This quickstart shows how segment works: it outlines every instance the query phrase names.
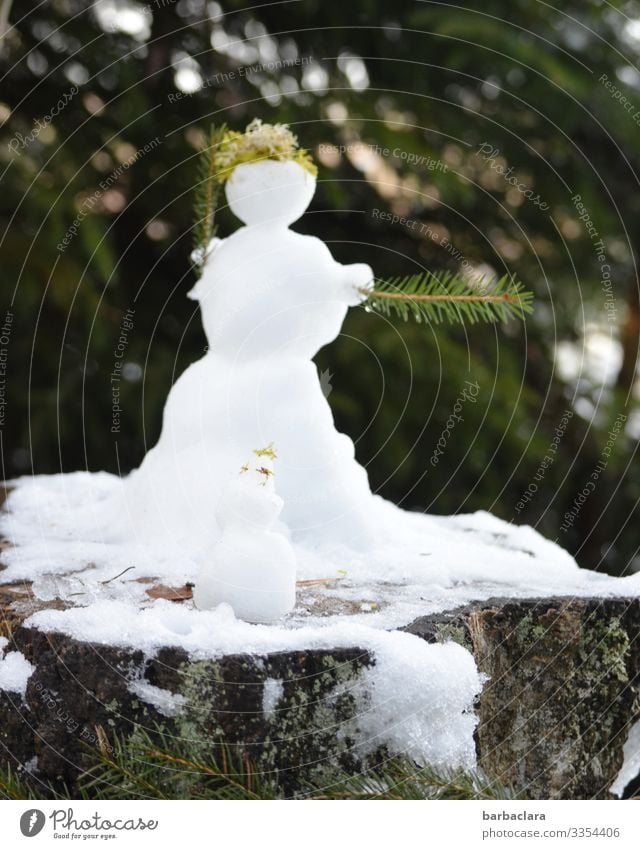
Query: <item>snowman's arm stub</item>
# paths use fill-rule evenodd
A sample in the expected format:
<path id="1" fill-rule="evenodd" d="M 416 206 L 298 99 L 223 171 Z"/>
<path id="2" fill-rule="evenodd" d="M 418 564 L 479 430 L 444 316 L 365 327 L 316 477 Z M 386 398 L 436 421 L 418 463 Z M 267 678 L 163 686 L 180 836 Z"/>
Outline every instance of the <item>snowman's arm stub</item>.
<path id="1" fill-rule="evenodd" d="M 206 260 L 202 255 L 202 248 L 198 249 L 192 252 L 191 259 L 196 265 L 205 265 L 210 262 L 213 255 L 226 240 L 214 236 L 210 241 L 206 253 Z M 199 300 L 202 293 L 202 288 L 200 284 L 205 275 L 203 273 L 192 289 L 187 293 L 187 297 L 193 300 Z"/>
<path id="2" fill-rule="evenodd" d="M 350 306 L 356 306 L 368 297 L 359 290 L 364 289 L 373 289 L 374 283 L 374 275 L 370 266 L 365 263 L 355 263 L 341 266 L 342 276 L 342 280 L 347 302 Z"/>

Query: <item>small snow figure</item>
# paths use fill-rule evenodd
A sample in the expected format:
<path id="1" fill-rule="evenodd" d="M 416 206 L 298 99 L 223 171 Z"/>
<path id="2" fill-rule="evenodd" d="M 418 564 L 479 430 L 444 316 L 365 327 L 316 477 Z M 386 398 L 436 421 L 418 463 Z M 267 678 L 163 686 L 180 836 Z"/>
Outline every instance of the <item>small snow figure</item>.
<path id="1" fill-rule="evenodd" d="M 243 464 L 237 477 L 223 490 L 216 512 L 216 517 L 222 536 L 212 551 L 210 561 L 202 569 L 195 583 L 193 596 L 196 606 L 201 609 L 210 609 L 224 602 L 228 603 L 239 618 L 252 623 L 271 623 L 290 612 L 295 604 L 296 561 L 292 546 L 284 535 L 273 530 L 284 502 L 275 492 L 273 462 L 277 456 L 271 444 L 265 448 L 256 450 L 251 462 Z"/>

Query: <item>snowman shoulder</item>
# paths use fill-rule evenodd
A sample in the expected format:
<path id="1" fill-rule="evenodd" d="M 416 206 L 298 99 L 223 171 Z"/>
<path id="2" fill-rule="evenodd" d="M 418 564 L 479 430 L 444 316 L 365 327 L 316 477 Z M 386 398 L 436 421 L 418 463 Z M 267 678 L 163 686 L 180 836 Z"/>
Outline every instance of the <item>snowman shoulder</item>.
<path id="1" fill-rule="evenodd" d="M 206 251 L 206 257 L 203 256 L 203 249 L 201 248 L 192 252 L 191 259 L 196 265 L 204 265 L 201 276 L 191 290 L 187 293 L 187 297 L 196 301 L 200 300 L 204 292 L 207 288 L 207 279 L 210 275 L 211 267 L 215 264 L 216 260 L 220 253 L 223 246 L 230 241 L 230 238 L 222 238 L 214 237 L 210 241 Z"/>
<path id="2" fill-rule="evenodd" d="M 244 226 L 225 240 L 225 245 L 214 259 L 241 267 L 253 258 L 261 269 L 281 264 L 284 269 L 322 267 L 328 274 L 336 262 L 325 242 L 315 236 L 302 234 L 285 227 L 271 228 L 254 228 Z"/>
<path id="3" fill-rule="evenodd" d="M 313 235 L 301 234 L 289 229 L 286 231 L 287 235 L 287 245 L 291 251 L 290 255 L 294 260 L 299 259 L 306 264 L 316 263 L 320 263 L 332 265 L 336 262 L 327 244 L 321 239 Z"/>

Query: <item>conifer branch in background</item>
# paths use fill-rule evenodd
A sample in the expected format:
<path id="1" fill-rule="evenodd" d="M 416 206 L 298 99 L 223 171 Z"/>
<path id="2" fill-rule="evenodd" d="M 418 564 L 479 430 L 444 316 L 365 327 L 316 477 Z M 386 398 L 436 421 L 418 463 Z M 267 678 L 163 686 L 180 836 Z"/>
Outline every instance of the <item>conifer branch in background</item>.
<path id="1" fill-rule="evenodd" d="M 195 191 L 194 206 L 193 246 L 198 270 L 203 266 L 210 241 L 216 234 L 215 214 L 219 203 L 222 187 L 222 183 L 217 172 L 216 161 L 218 149 L 228 128 L 224 124 L 218 127 L 211 125 L 207 141 L 199 157 L 197 178 Z"/>
<path id="2" fill-rule="evenodd" d="M 368 296 L 363 303 L 364 308 L 389 316 L 396 315 L 405 320 L 411 317 L 418 322 L 422 321 L 437 324 L 447 321 L 460 324 L 467 323 L 506 321 L 511 318 L 524 319 L 525 315 L 533 311 L 533 294 L 525 289 L 512 275 L 506 275 L 490 284 L 482 281 L 472 286 L 468 280 L 458 275 L 446 272 L 424 272 L 401 278 L 396 277 L 385 280 L 375 280 L 373 289 L 360 289 L 361 294 Z"/>

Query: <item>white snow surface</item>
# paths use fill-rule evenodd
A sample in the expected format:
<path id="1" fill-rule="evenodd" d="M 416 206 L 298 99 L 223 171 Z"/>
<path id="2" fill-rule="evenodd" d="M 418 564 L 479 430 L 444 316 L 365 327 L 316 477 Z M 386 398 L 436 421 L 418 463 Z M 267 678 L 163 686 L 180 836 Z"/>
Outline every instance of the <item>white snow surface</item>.
<path id="1" fill-rule="evenodd" d="M 632 724 L 623 748 L 624 763 L 610 788 L 610 792 L 617 797 L 621 798 L 627 785 L 640 774 L 640 720 Z"/>
<path id="2" fill-rule="evenodd" d="M 366 752 L 384 744 L 391 753 L 406 755 L 419 763 L 470 769 L 475 766 L 476 757 L 473 733 L 478 720 L 473 710 L 474 699 L 481 691 L 485 678 L 477 672 L 474 656 L 455 642 L 433 645 L 405 632 L 393 631 L 378 635 L 374 666 L 368 668 L 358 682 L 355 692 L 360 708 L 357 724 L 356 746 Z"/>
<path id="3" fill-rule="evenodd" d="M 439 517 L 404 511 L 372 495 L 370 506 L 383 541 L 374 550 L 356 550 L 324 536 L 291 541 L 297 558 L 297 580 L 336 579 L 335 583 L 316 590 L 319 597 L 365 604 L 361 613 L 348 616 L 349 621 L 382 628 L 401 627 L 418 615 L 442 611 L 468 602 L 496 596 L 527 597 L 557 595 L 580 596 L 637 596 L 640 592 L 640 573 L 619 579 L 579 568 L 568 553 L 529 527 L 511 525 L 484 512 L 450 517 Z M 76 473 L 25 478 L 10 482 L 13 487 L 0 518 L 0 533 L 12 544 L 1 553 L 5 570 L 0 573 L 2 583 L 32 581 L 34 594 L 45 602 L 57 598 L 82 606 L 105 600 L 125 601 L 145 607 L 151 604 L 140 578 L 153 578 L 177 587 L 194 580 L 207 561 L 196 542 L 172 545 L 169 539 L 130 539 L 116 542 L 102 538 L 90 521 L 85 527 L 80 520 L 81 508 L 92 504 L 99 513 L 100 503 L 123 488 L 123 480 L 107 473 Z M 282 622 L 287 630 L 307 624 L 328 624 L 326 620 L 297 609 Z M 95 638 L 112 624 L 103 620 L 96 623 Z M 371 611 L 366 603 L 378 605 Z M 116 578 L 126 568 L 131 570 Z"/>
<path id="4" fill-rule="evenodd" d="M 262 706 L 263 714 L 267 717 L 273 717 L 277 706 L 284 694 L 284 685 L 282 680 L 271 678 L 267 678 L 264 683 Z"/>
<path id="5" fill-rule="evenodd" d="M 418 762 L 469 768 L 476 762 L 473 732 L 477 719 L 473 712 L 473 701 L 482 689 L 483 680 L 470 653 L 455 643 L 432 645 L 413 635 L 402 632 L 391 632 L 345 622 L 323 627 L 282 628 L 264 625 L 252 625 L 236 619 L 231 608 L 223 603 L 215 611 L 199 611 L 161 599 L 143 610 L 133 603 L 107 600 L 65 611 L 47 609 L 32 616 L 27 624 L 47 630 L 63 630 L 78 639 L 126 647 L 134 644 L 150 654 L 163 645 L 186 647 L 194 658 L 213 657 L 223 654 L 245 652 L 255 654 L 284 650 L 333 649 L 341 647 L 358 647 L 371 653 L 375 661 L 354 684 L 351 692 L 357 698 L 358 714 L 353 730 L 357 747 L 366 752 L 385 742 L 391 752 L 410 754 Z M 168 703 L 166 693 L 141 681 L 129 686 L 135 693 L 160 709 Z M 273 712 L 282 693 L 281 682 L 274 681 L 263 693 L 263 710 Z"/>
<path id="6" fill-rule="evenodd" d="M 138 679 L 131 682 L 128 687 L 129 691 L 135 695 L 140 699 L 156 708 L 163 715 L 169 717 L 174 717 L 180 714 L 185 704 L 186 700 L 184 696 L 153 685 L 143 679 Z"/>
<path id="7" fill-rule="evenodd" d="M 7 643 L 6 639 L 3 637 L 3 644 L 0 644 L 0 690 L 16 693 L 24 697 L 26 690 L 29 677 L 35 671 L 35 667 L 26 659 L 22 653 L 15 651 L 4 653 L 4 649 Z"/>

